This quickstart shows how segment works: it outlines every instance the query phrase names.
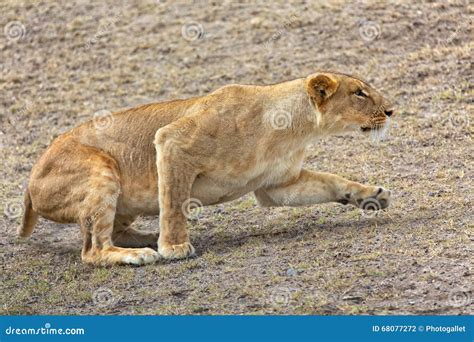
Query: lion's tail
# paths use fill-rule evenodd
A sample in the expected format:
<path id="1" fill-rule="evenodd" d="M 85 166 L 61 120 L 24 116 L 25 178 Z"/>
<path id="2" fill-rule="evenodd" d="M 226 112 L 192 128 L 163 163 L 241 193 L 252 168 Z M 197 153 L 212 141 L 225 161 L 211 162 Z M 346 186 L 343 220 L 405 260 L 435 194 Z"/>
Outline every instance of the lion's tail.
<path id="1" fill-rule="evenodd" d="M 32 207 L 32 202 L 28 188 L 25 193 L 24 202 L 24 214 L 22 224 L 18 227 L 17 232 L 20 237 L 25 238 L 29 237 L 33 231 L 38 219 L 38 213 L 34 211 Z"/>

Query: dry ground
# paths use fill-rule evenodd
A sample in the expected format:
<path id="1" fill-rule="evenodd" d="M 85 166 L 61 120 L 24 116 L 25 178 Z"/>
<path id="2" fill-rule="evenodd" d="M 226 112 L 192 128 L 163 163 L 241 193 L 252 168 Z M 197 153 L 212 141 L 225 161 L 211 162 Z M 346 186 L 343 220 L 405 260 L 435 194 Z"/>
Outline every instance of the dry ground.
<path id="1" fill-rule="evenodd" d="M 392 2 L 302 1 L 276 4 L 262 3 L 145 1 L 4 1 L 0 1 L 1 25 L 5 32 L 0 38 L 0 142 L 1 150 L 0 313 L 5 314 L 444 314 L 473 314 L 473 143 L 473 6 L 466 1 Z M 145 267 L 91 267 L 80 263 L 80 228 L 41 220 L 30 240 L 20 241 L 14 236 L 21 212 L 21 197 L 32 165 L 53 137 L 90 118 L 96 111 L 134 106 L 143 103 L 203 94 L 229 83 L 273 83 L 307 75 L 319 69 L 329 69 L 360 75 L 396 102 L 399 109 L 388 140 L 375 145 L 359 133 L 329 138 L 309 148 L 307 167 L 340 174 L 354 180 L 385 186 L 395 192 L 394 206 L 374 217 L 368 217 L 355 208 L 332 204 L 303 208 L 259 209 L 250 195 L 228 204 L 205 208 L 198 218 L 190 222 L 191 236 L 198 253 L 197 259 L 174 262 L 161 262 Z M 143 229 L 158 229 L 157 219 L 141 219 L 136 225 Z"/>

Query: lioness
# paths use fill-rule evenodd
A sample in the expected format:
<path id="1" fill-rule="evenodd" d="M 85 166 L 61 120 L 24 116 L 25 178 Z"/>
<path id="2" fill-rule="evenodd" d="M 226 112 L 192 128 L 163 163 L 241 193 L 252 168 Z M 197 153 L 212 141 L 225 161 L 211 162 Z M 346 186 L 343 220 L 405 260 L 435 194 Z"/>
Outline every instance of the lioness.
<path id="1" fill-rule="evenodd" d="M 97 125 L 93 119 L 56 138 L 33 167 L 25 197 L 25 213 L 17 234 L 24 238 L 31 234 L 39 216 L 61 223 L 80 223 L 83 238 L 82 261 L 95 264 L 145 264 L 153 262 L 161 256 L 168 259 L 184 258 L 195 254 L 186 227 L 187 212 L 193 204 L 211 205 L 233 200 L 252 191 L 261 206 L 300 206 L 328 202 L 358 205 L 368 198 L 380 204 L 379 209 L 387 208 L 391 193 L 381 187 L 363 185 L 332 174 L 302 169 L 305 148 L 313 140 L 327 135 L 350 130 L 380 131 L 394 111 L 384 97 L 366 83 L 349 75 L 322 71 L 304 78 L 267 86 L 245 85 L 227 85 L 205 96 L 144 105 L 110 115 L 110 125 Z M 135 230 L 129 226 L 138 215 L 155 215 L 160 214 L 160 234 Z M 151 248 L 157 245 L 158 253 Z"/>

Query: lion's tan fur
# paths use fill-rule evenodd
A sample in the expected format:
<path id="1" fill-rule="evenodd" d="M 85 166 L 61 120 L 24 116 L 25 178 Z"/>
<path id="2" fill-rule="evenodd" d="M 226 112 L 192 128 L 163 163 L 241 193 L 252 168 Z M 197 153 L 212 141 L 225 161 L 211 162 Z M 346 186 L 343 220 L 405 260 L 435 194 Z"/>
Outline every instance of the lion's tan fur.
<path id="1" fill-rule="evenodd" d="M 79 223 L 84 237 L 83 261 L 94 263 L 128 263 L 141 264 L 155 261 L 159 254 L 146 246 L 154 246 L 158 237 L 158 251 L 164 258 L 182 258 L 194 253 L 186 228 L 186 217 L 183 212 L 183 204 L 191 198 L 207 206 L 232 200 L 253 191 L 261 205 L 306 205 L 331 201 L 356 204 L 364 198 L 376 198 L 388 206 L 389 192 L 378 187 L 366 186 L 329 174 L 302 170 L 305 149 L 309 143 L 326 135 L 354 129 L 380 127 L 385 121 L 390 106 L 382 96 L 364 82 L 346 75 L 331 73 L 318 73 L 304 78 L 268 86 L 242 85 L 228 85 L 202 97 L 145 105 L 116 113 L 112 117 L 111 126 L 98 129 L 91 120 L 58 137 L 44 153 L 32 170 L 26 198 L 31 208 L 25 213 L 25 224 L 18 232 L 23 236 L 29 235 L 34 225 L 34 219 L 38 214 L 53 221 Z M 138 215 L 160 215 L 160 233 L 144 233 L 133 229 L 129 226 Z M 366 99 L 353 94 L 359 89 L 363 89 Z"/>

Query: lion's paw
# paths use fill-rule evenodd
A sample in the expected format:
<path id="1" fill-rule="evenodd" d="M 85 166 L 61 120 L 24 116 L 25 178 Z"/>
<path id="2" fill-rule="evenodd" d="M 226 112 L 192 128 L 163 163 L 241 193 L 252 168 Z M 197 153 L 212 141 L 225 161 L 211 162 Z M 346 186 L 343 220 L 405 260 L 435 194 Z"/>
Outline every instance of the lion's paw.
<path id="1" fill-rule="evenodd" d="M 123 256 L 121 262 L 125 264 L 139 265 L 143 265 L 147 264 L 154 263 L 159 257 L 158 253 L 154 250 L 150 248 L 138 248 L 136 249 L 123 249 Z"/>
<path id="2" fill-rule="evenodd" d="M 391 198 L 391 191 L 387 190 L 382 187 L 367 187 L 367 188 L 354 194 L 355 193 L 349 193 L 344 196 L 344 200 L 340 201 L 340 202 L 345 204 L 350 203 L 364 210 L 379 210 L 387 208 L 389 206 Z"/>
<path id="3" fill-rule="evenodd" d="M 193 246 L 189 242 L 185 242 L 185 243 L 173 245 L 164 243 L 159 245 L 158 251 L 161 256 L 166 259 L 181 259 L 193 256 L 195 254 L 195 250 Z"/>

